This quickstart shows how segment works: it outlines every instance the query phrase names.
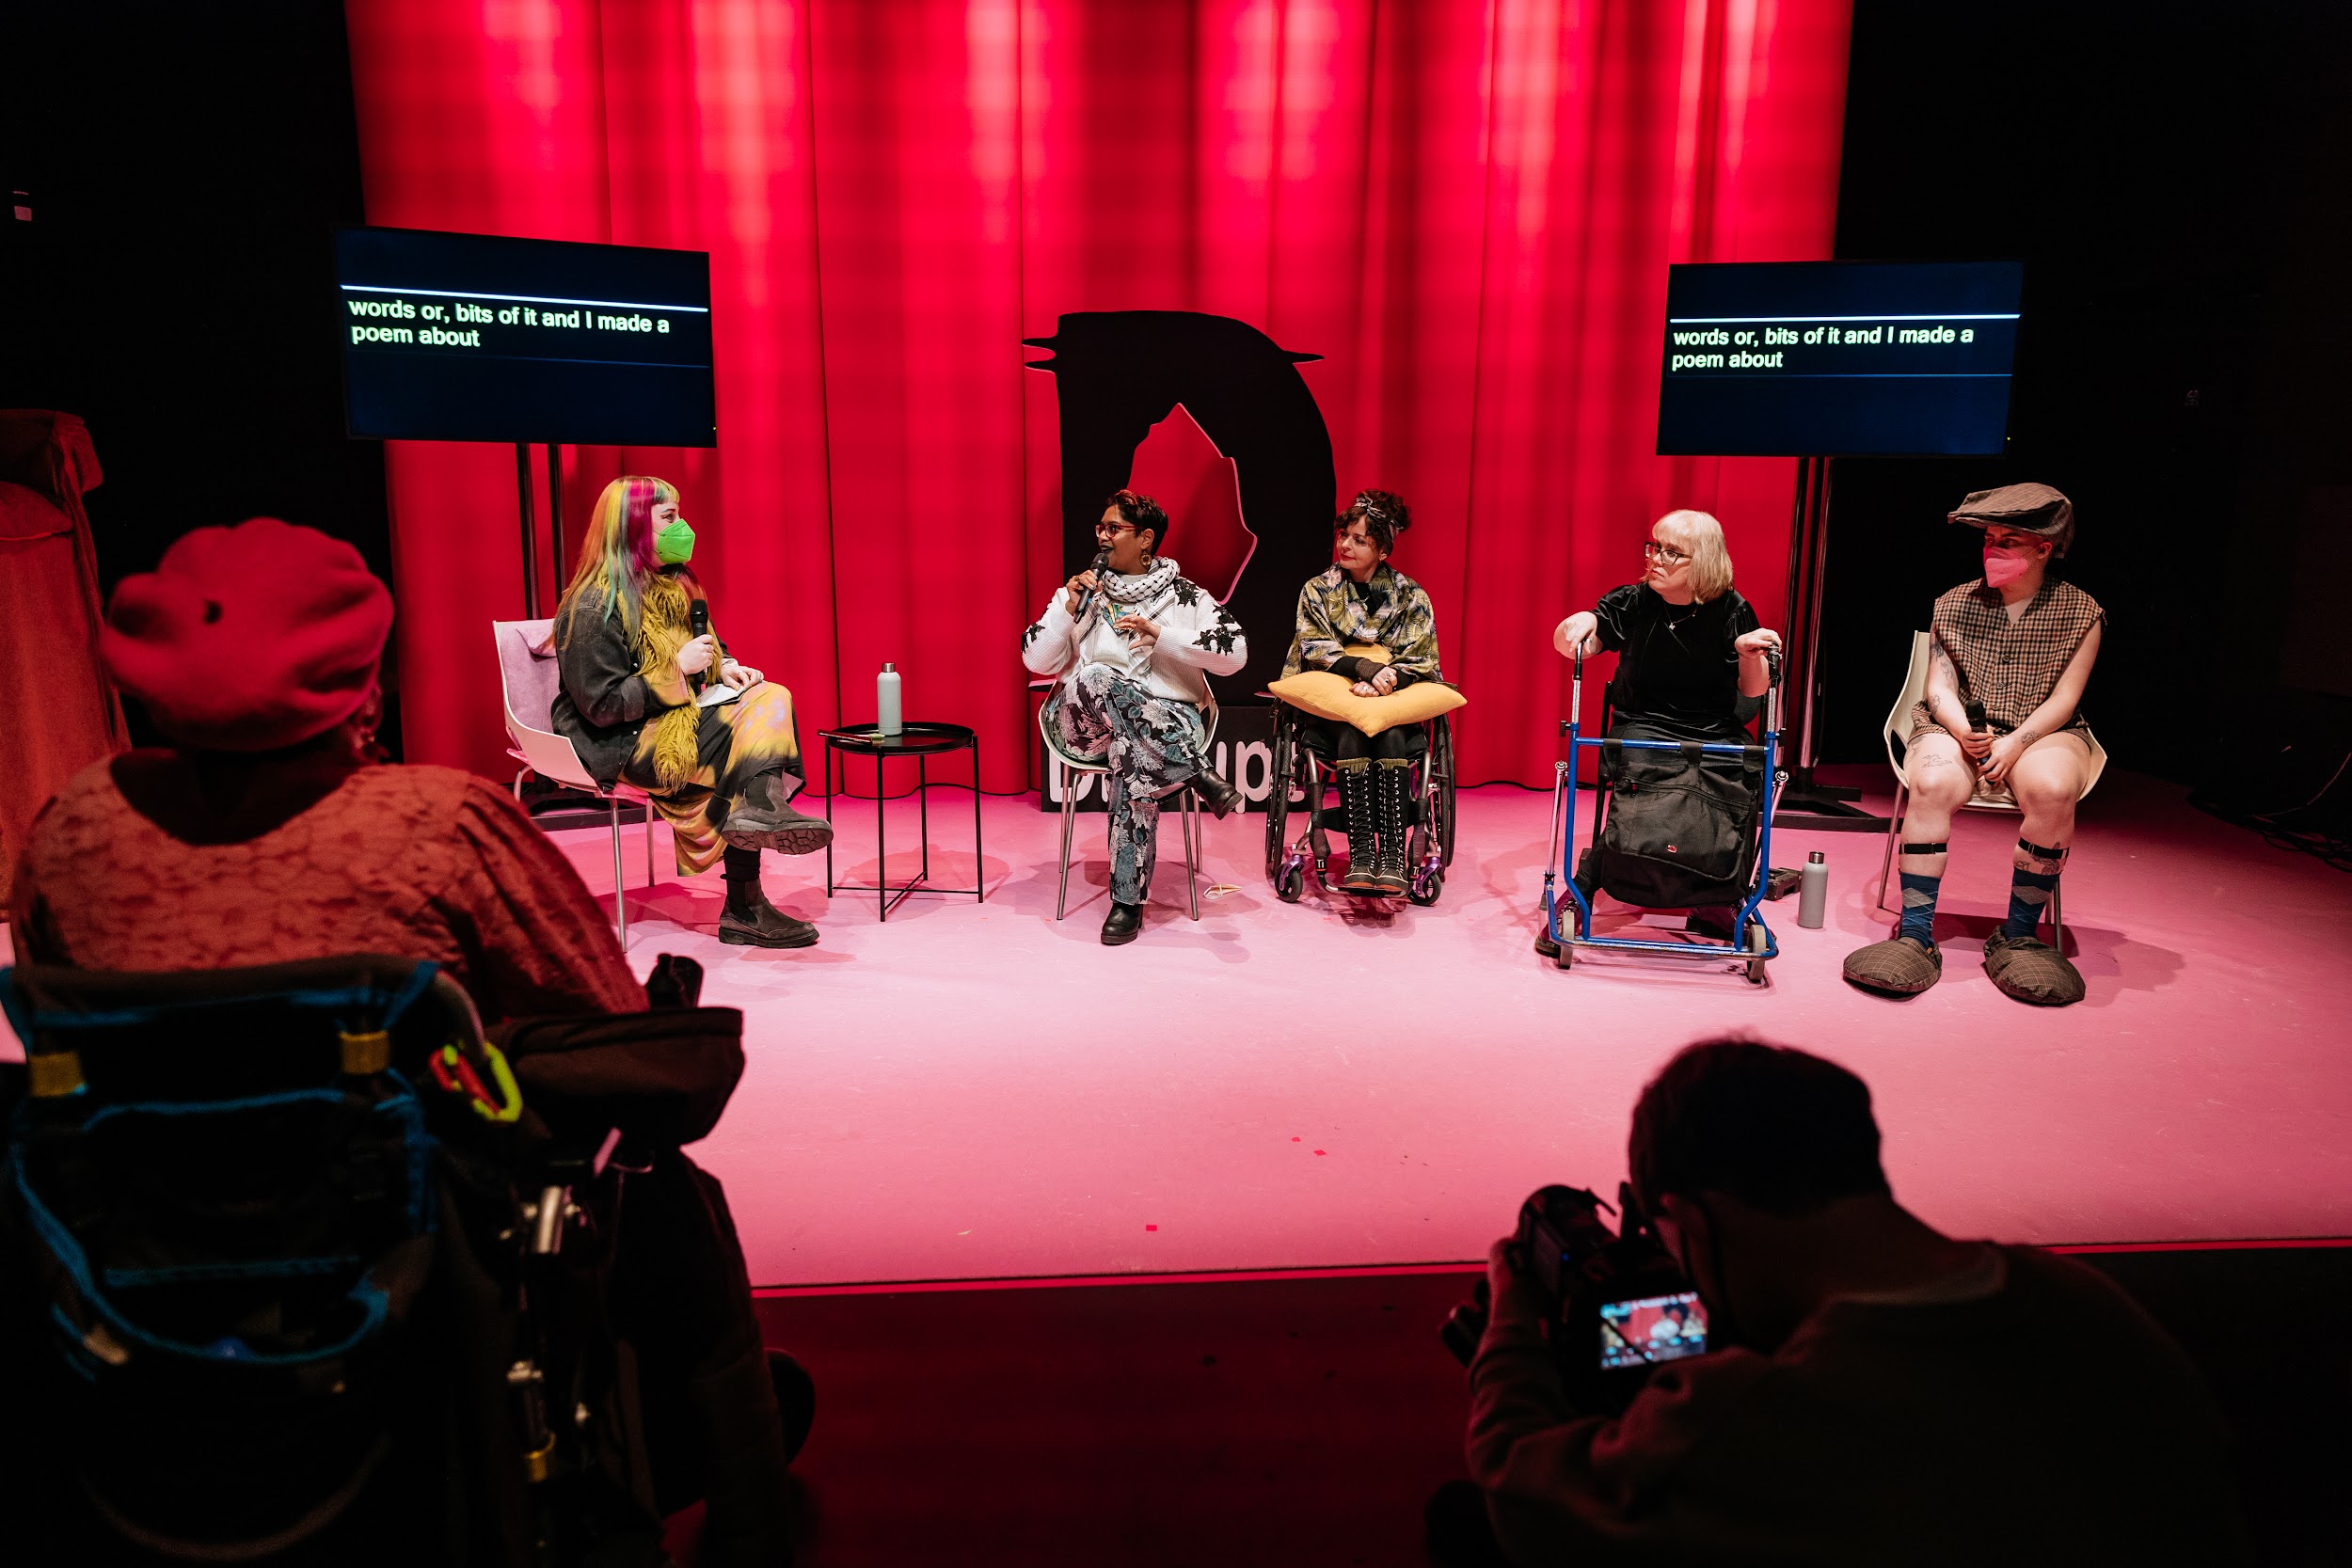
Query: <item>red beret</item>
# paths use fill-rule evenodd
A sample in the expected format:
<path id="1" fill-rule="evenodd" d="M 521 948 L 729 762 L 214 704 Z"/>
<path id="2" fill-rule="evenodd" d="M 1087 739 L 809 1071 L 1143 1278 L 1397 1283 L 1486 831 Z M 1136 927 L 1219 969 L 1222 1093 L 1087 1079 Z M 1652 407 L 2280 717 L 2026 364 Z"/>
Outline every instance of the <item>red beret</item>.
<path id="1" fill-rule="evenodd" d="M 126 577 L 114 593 L 99 652 L 117 685 L 143 703 L 160 731 L 181 744 L 207 751 L 259 752 L 290 746 L 322 734 L 353 714 L 373 688 L 393 612 L 390 595 L 349 544 L 276 519 L 259 516 L 233 527 L 199 528 L 172 544 L 154 573 Z"/>

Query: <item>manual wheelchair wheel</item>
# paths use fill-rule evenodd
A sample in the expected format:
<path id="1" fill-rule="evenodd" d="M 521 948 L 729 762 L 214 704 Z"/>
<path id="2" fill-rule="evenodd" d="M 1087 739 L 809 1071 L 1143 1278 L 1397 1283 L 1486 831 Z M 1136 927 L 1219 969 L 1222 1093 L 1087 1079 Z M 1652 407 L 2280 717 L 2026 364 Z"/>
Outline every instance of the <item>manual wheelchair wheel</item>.
<path id="1" fill-rule="evenodd" d="M 1273 739 L 1272 757 L 1268 777 L 1269 792 L 1265 813 L 1265 866 L 1268 879 L 1279 886 L 1287 851 L 1286 833 L 1295 752 L 1293 724 L 1284 717 L 1277 717 Z"/>
<path id="2" fill-rule="evenodd" d="M 1751 922 L 1747 931 L 1747 946 L 1750 953 L 1761 955 L 1768 943 L 1768 934 L 1760 922 Z M 1746 977 L 1751 984 L 1761 985 L 1766 982 L 1768 959 L 1760 956 L 1749 958 L 1746 966 Z"/>
<path id="3" fill-rule="evenodd" d="M 1279 868 L 1274 879 L 1274 888 L 1279 899 L 1287 903 L 1297 903 L 1303 895 L 1305 878 L 1305 867 L 1301 864 Z"/>
<path id="4" fill-rule="evenodd" d="M 1441 895 L 1444 880 L 1443 870 L 1433 870 L 1416 883 L 1407 893 L 1408 902 L 1417 907 L 1433 907 Z"/>

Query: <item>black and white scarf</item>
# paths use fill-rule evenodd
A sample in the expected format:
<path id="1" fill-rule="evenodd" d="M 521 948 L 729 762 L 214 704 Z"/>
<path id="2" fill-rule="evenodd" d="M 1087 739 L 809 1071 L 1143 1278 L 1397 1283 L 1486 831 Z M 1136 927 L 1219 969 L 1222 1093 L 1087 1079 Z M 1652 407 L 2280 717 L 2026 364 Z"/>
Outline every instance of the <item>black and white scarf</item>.
<path id="1" fill-rule="evenodd" d="M 1179 565 L 1173 557 L 1158 556 L 1145 572 L 1131 577 L 1104 571 L 1097 575 L 1106 595 L 1116 603 L 1132 606 L 1150 602 L 1167 592 L 1179 575 Z"/>

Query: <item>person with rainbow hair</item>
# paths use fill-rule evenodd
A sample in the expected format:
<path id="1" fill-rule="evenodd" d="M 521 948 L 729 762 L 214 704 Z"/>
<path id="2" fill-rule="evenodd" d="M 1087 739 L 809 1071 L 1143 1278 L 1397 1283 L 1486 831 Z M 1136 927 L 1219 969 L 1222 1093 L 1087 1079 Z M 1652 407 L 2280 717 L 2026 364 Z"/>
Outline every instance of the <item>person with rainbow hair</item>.
<path id="1" fill-rule="evenodd" d="M 690 566 L 695 533 L 680 515 L 675 487 L 658 478 L 629 474 L 612 482 L 597 499 L 575 572 L 556 610 L 553 638 L 562 680 L 552 718 L 601 784 L 622 780 L 646 791 L 673 832 L 678 871 L 691 876 L 723 863 L 727 895 L 718 936 L 728 944 L 796 949 L 818 942 L 816 927 L 776 910 L 760 886 L 760 850 L 797 855 L 823 850 L 832 838 L 830 823 L 800 814 L 790 802 L 804 783 L 791 693 L 732 657 L 707 617 L 707 594 Z M 712 673 L 738 694 L 719 704 L 697 705 L 702 678 Z M 700 630 L 692 611 L 706 606 Z"/>

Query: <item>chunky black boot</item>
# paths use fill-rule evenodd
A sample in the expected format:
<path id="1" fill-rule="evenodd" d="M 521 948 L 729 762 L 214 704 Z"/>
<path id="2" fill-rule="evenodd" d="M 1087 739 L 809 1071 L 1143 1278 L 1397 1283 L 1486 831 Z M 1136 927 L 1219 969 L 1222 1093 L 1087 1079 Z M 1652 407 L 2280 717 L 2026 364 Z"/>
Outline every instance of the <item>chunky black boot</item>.
<path id="1" fill-rule="evenodd" d="M 1140 905 L 1121 903 L 1114 901 L 1101 929 L 1101 941 L 1104 945 L 1121 945 L 1133 942 L 1139 935 L 1142 923 Z"/>
<path id="2" fill-rule="evenodd" d="M 814 926 L 782 913 L 768 899 L 759 880 L 759 850 L 728 846 L 723 856 L 726 899 L 719 926 L 719 940 L 725 944 L 797 949 L 816 944 L 819 937 Z"/>
<path id="3" fill-rule="evenodd" d="M 1340 790 L 1348 841 L 1348 870 L 1336 885 L 1341 893 L 1377 896 L 1382 890 L 1377 879 L 1378 846 L 1378 818 L 1370 757 L 1338 759 L 1332 768 Z"/>
<path id="4" fill-rule="evenodd" d="M 1377 760 L 1374 773 L 1375 800 L 1379 817 L 1379 843 L 1375 877 L 1380 894 L 1399 897 L 1407 892 L 1409 869 L 1406 864 L 1407 825 L 1410 804 L 1410 760 L 1398 758 Z"/>
<path id="5" fill-rule="evenodd" d="M 1215 817 L 1221 819 L 1245 804 L 1243 796 L 1232 784 L 1212 770 L 1204 770 L 1187 782 Z"/>
<path id="6" fill-rule="evenodd" d="M 781 771 L 759 774 L 747 787 L 742 800 L 728 815 L 720 832 L 730 847 L 751 850 L 766 849 L 795 856 L 824 850 L 832 841 L 834 828 L 829 821 L 802 814 L 790 802 Z"/>

